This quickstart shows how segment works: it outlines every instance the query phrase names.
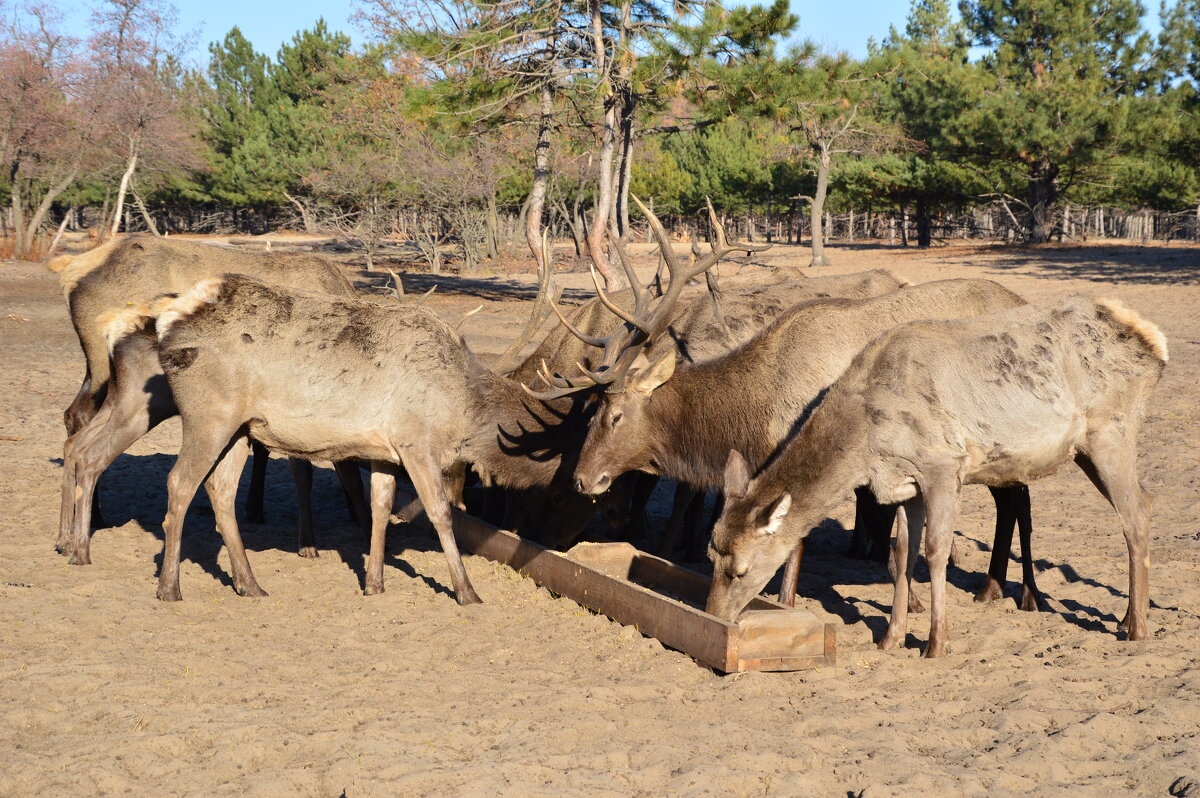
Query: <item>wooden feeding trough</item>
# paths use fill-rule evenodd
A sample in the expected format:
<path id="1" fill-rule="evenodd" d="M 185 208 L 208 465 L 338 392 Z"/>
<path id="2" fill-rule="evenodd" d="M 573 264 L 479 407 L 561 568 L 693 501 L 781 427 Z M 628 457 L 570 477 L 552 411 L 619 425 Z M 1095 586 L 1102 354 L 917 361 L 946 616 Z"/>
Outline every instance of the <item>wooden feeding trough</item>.
<path id="1" fill-rule="evenodd" d="M 510 566 L 539 585 L 651 637 L 722 672 L 797 670 L 834 665 L 836 653 L 836 625 L 825 623 L 808 610 L 792 608 L 761 596 L 753 600 L 736 622 L 726 622 L 696 608 L 704 605 L 711 583 L 707 577 L 638 550 L 626 543 L 582 543 L 564 554 L 555 552 L 455 510 L 454 529 L 459 546 L 467 552 Z M 398 517 L 410 521 L 424 511 L 418 498 L 402 488 Z"/>

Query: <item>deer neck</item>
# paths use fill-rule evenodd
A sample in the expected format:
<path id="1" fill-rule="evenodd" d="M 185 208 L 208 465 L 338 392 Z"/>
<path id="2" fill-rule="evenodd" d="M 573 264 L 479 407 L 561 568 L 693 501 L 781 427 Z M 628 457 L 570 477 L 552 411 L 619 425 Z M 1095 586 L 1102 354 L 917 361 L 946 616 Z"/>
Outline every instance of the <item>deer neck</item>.
<path id="1" fill-rule="evenodd" d="M 723 358 L 693 367 L 679 369 L 673 377 L 657 389 L 650 399 L 650 413 L 654 423 L 651 456 L 658 473 L 700 488 L 718 490 L 722 487 L 724 466 L 731 449 L 737 449 L 757 469 L 772 451 L 767 411 L 753 390 L 743 391 Z"/>
<path id="2" fill-rule="evenodd" d="M 586 431 L 589 397 L 568 397 L 546 402 L 529 397 L 514 379 L 487 373 L 471 380 L 475 401 L 473 425 L 462 447 L 461 458 L 471 463 L 485 482 L 512 488 L 547 487 L 566 469 L 569 475 Z"/>
<path id="3" fill-rule="evenodd" d="M 756 488 L 765 496 L 792 495 L 792 506 L 801 512 L 790 527 L 802 534 L 825 518 L 828 512 L 859 486 L 867 483 L 868 424 L 862 394 L 836 394 L 827 397 L 797 433 L 755 478 Z"/>

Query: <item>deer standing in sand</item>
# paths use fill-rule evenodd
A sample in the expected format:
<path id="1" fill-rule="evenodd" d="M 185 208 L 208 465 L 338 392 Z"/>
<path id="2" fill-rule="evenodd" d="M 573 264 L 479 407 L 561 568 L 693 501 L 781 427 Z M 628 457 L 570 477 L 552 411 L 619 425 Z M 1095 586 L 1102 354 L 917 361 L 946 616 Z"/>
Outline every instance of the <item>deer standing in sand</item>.
<path id="1" fill-rule="evenodd" d="M 85 381 L 63 417 L 70 434 L 64 446 L 64 475 L 57 550 L 69 556 L 72 564 L 90 564 L 89 530 L 93 521 L 103 523 L 96 512 L 96 484 L 104 469 L 135 441 L 177 411 L 158 363 L 156 340 L 151 336 L 115 349 L 117 339 L 140 328 L 154 298 L 179 293 L 200 280 L 233 270 L 337 296 L 355 296 L 354 290 L 335 264 L 319 256 L 264 252 L 244 252 L 193 242 L 135 236 L 111 241 L 80 256 L 63 256 L 50 262 L 51 271 L 57 271 L 86 361 Z M 294 460 L 290 466 L 299 491 L 300 551 L 303 556 L 317 556 L 311 532 L 311 513 L 308 497 L 312 477 L 311 464 Z M 259 446 L 246 514 L 252 520 L 261 521 L 267 452 Z M 350 465 L 337 467 L 340 479 L 360 522 L 365 522 L 365 505 L 357 472 Z"/>
<path id="2" fill-rule="evenodd" d="M 734 620 L 813 525 L 849 490 L 865 486 L 884 504 L 904 504 L 904 520 L 896 539 L 897 570 L 891 619 L 880 648 L 899 646 L 905 636 L 911 579 L 923 530 L 933 598 L 926 657 L 942 656 L 949 640 L 945 604 L 946 569 L 959 495 L 963 484 L 1020 485 L 1050 474 L 1073 459 L 1118 512 L 1130 559 L 1128 610 L 1120 625 L 1134 641 L 1147 635 L 1150 498 L 1136 479 L 1137 439 L 1149 397 L 1168 359 L 1166 340 L 1156 326 L 1115 300 L 1092 300 L 1076 296 L 1052 304 L 1020 307 L 968 320 L 910 322 L 878 337 L 858 355 L 780 454 L 757 475 L 736 450 L 730 453 L 725 476 L 726 508 L 714 531 L 710 551 L 715 573 L 707 611 L 727 620 Z"/>

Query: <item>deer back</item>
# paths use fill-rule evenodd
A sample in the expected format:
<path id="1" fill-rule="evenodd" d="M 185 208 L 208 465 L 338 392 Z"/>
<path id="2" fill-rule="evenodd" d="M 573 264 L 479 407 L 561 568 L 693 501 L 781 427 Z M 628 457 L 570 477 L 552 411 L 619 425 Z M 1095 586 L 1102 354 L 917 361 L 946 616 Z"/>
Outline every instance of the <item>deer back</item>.
<path id="1" fill-rule="evenodd" d="M 1048 305 L 1033 305 L 960 321 L 915 323 L 902 326 L 873 342 L 854 363 L 838 390 L 857 396 L 870 420 L 870 449 L 877 464 L 871 478 L 873 489 L 882 499 L 901 482 L 912 463 L 957 462 L 963 481 L 999 484 L 1030 481 L 1050 473 L 1072 459 L 1076 450 L 1086 447 L 1088 432 L 1119 417 L 1132 443 L 1145 413 L 1145 404 L 1162 371 L 1167 356 L 1165 341 L 1156 327 L 1114 301 L 1073 297 Z"/>
<path id="2" fill-rule="evenodd" d="M 231 406 L 230 415 L 257 422 L 256 436 L 270 447 L 303 457 L 335 460 L 356 457 L 396 461 L 396 450 L 417 439 L 430 442 L 448 464 L 476 409 L 468 383 L 470 363 L 456 333 L 432 312 L 417 305 L 384 305 L 269 285 L 236 273 L 198 285 L 159 318 L 160 356 L 182 413 L 189 407 Z"/>

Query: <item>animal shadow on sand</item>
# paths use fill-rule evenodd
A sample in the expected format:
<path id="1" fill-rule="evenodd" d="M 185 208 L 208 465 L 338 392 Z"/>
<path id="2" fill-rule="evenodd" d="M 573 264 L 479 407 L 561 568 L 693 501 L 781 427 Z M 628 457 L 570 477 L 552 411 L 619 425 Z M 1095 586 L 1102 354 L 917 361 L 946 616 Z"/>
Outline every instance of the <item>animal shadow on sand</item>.
<path id="1" fill-rule="evenodd" d="M 162 542 L 164 538 L 162 527 L 167 501 L 167 476 L 176 459 L 168 454 L 134 455 L 121 454 L 101 478 L 99 488 L 109 526 L 120 527 L 133 520 Z M 268 461 L 265 495 L 265 524 L 246 523 L 243 510 L 250 477 L 250 467 L 244 469 L 237 496 L 239 527 L 248 553 L 273 549 L 295 553 L 297 549 L 296 496 L 287 461 L 279 458 Z M 368 545 L 357 526 L 350 520 L 343 494 L 333 470 L 315 467 L 312 488 L 313 530 L 321 556 L 336 555 L 356 576 L 360 589 L 365 585 L 365 561 Z M 233 589 L 232 577 L 217 560 L 224 543 L 214 527 L 214 516 L 204 488 L 199 489 L 189 509 L 182 542 L 181 559 L 192 562 L 224 586 Z M 407 550 L 440 552 L 438 541 L 427 524 L 415 523 L 390 526 L 385 562 L 410 579 L 419 579 L 436 592 L 454 596 L 451 589 L 434 578 L 417 572 L 401 555 Z M 162 551 L 154 556 L 155 573 L 162 567 Z M 93 532 L 93 537 L 103 541 L 104 529 Z M 269 579 L 262 586 L 270 593 Z"/>
<path id="2" fill-rule="evenodd" d="M 1163 285 L 1200 285 L 1200 247 L 1162 247 L 1129 245 L 1115 246 L 1087 247 L 990 249 L 993 255 L 986 260 L 986 271 L 1001 277 L 1016 271 L 1029 271 L 1041 278 L 1058 279 L 1081 279 L 1104 283 Z"/>
<path id="3" fill-rule="evenodd" d="M 499 302 L 526 301 L 531 302 L 536 299 L 538 288 L 536 283 L 496 277 L 476 277 L 451 274 L 409 273 L 398 273 L 404 288 L 406 298 L 414 301 L 432 289 L 436 287 L 435 295 L 456 296 Z M 391 275 L 386 272 L 364 272 L 353 274 L 352 281 L 356 290 L 366 294 L 388 294 L 394 287 Z M 590 289 L 565 289 L 563 295 L 564 305 L 578 304 L 595 297 L 594 290 Z"/>

